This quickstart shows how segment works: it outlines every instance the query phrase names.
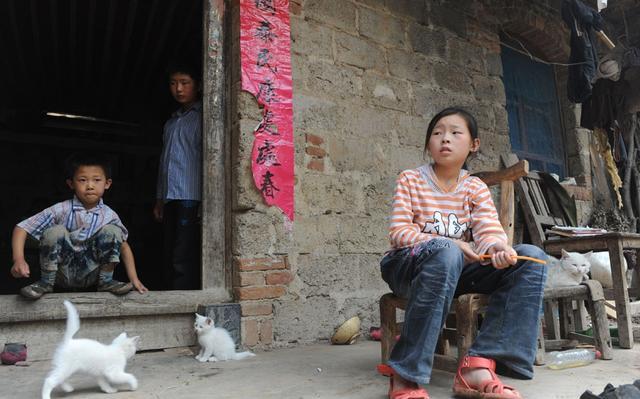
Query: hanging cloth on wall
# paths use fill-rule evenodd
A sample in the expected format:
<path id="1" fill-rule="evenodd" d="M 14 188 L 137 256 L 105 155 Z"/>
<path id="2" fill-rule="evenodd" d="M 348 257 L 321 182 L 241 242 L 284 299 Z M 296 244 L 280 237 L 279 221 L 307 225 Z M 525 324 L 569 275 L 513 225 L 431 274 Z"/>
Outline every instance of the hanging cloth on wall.
<path id="1" fill-rule="evenodd" d="M 593 86 L 592 95 L 582 103 L 582 109 L 580 123 L 581 127 L 592 130 L 595 128 L 601 128 L 610 131 L 615 120 L 619 119 L 621 115 L 624 111 L 625 97 L 627 93 L 628 82 L 622 79 L 615 82 L 608 79 L 599 79 Z"/>
<path id="2" fill-rule="evenodd" d="M 570 30 L 571 34 L 570 44 L 571 48 L 569 63 L 579 65 L 569 65 L 568 70 L 568 82 L 567 87 L 569 100 L 575 103 L 581 103 L 589 98 L 592 88 L 592 81 L 596 73 L 598 57 L 595 42 L 595 31 L 603 30 L 603 19 L 597 11 L 587 6 L 580 0 L 563 0 L 561 8 L 562 19 Z"/>
<path id="3" fill-rule="evenodd" d="M 263 118 L 254 131 L 255 138 L 252 153 L 252 170 L 254 182 L 266 203 L 280 208 L 291 222 L 294 217 L 294 153 L 293 130 L 292 80 L 291 69 L 289 0 L 240 0 L 240 36 L 242 89 L 252 93 L 263 108 Z"/>

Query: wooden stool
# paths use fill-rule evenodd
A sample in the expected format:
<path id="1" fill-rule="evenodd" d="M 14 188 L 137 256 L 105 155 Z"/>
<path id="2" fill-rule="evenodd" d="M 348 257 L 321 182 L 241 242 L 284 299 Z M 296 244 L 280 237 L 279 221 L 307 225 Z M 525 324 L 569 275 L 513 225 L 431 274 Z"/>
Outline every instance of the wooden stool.
<path id="1" fill-rule="evenodd" d="M 601 284 L 595 280 L 588 280 L 578 286 L 560 287 L 545 290 L 544 296 L 545 306 L 545 322 L 547 330 L 545 344 L 548 349 L 554 350 L 569 346 L 574 346 L 571 341 L 592 344 L 600 351 L 604 360 L 612 359 L 612 344 L 605 307 L 605 297 Z M 589 309 L 592 325 L 593 337 L 581 334 L 577 331 L 576 317 L 573 310 L 573 301 L 585 301 Z M 554 317 L 557 309 L 559 318 Z"/>

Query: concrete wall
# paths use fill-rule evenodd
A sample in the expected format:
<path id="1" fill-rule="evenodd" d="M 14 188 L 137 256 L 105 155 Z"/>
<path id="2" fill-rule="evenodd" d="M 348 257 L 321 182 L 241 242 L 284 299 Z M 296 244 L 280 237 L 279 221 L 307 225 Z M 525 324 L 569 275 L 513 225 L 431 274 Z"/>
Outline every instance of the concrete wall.
<path id="1" fill-rule="evenodd" d="M 251 180 L 249 155 L 260 112 L 251 95 L 239 91 L 237 44 L 232 43 L 232 121 L 232 251 L 234 258 L 234 295 L 242 306 L 244 343 L 248 345 L 283 345 L 329 338 L 337 324 L 356 314 L 362 318 L 364 331 L 378 323 L 378 297 L 388 289 L 379 276 L 379 260 L 388 248 L 387 221 L 396 175 L 403 169 L 420 166 L 427 121 L 445 106 L 461 105 L 470 109 L 479 120 L 481 151 L 470 163 L 471 170 L 497 168 L 500 154 L 510 150 L 498 32 L 505 28 L 536 45 L 549 59 L 566 59 L 568 38 L 556 10 L 560 1 L 484 1 L 334 0 L 291 0 L 292 53 L 296 168 L 296 217 L 291 230 L 286 227 L 279 210 L 265 206 Z M 237 27 L 231 27 L 232 40 L 237 40 Z M 237 23 L 237 8 L 230 10 Z"/>

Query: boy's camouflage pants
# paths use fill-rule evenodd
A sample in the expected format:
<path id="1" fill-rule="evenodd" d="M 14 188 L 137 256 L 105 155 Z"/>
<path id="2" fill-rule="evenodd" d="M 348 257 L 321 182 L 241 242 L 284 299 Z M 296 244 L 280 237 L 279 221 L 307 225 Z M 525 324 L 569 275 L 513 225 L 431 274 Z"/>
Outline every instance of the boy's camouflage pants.
<path id="1" fill-rule="evenodd" d="M 123 240 L 122 230 L 116 226 L 110 225 L 104 226 L 88 240 L 80 244 L 75 244 L 71 241 L 69 232 L 63 225 L 56 225 L 44 231 L 40 244 L 40 263 L 43 280 L 51 282 L 54 277 L 56 285 L 65 288 L 84 288 L 94 286 L 98 283 L 100 266 L 120 262 L 120 251 Z"/>

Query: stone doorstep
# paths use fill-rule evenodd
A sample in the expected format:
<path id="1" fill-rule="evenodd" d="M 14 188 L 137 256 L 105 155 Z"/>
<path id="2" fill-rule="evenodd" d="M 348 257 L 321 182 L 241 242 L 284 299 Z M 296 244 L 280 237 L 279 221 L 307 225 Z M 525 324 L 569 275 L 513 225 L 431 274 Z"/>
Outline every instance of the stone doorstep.
<path id="1" fill-rule="evenodd" d="M 124 296 L 115 296 L 109 293 L 94 292 L 54 293 L 44 295 L 40 300 L 31 301 L 18 295 L 0 295 L 0 324 L 4 323 L 25 322 L 66 319 L 66 310 L 62 303 L 64 299 L 71 301 L 77 308 L 81 318 L 96 318 L 172 314 L 195 313 L 198 305 L 230 302 L 230 297 L 227 291 L 220 289 L 194 291 L 153 291 L 143 294 L 133 291 Z"/>
<path id="2" fill-rule="evenodd" d="M 138 350 L 152 350 L 194 345 L 196 341 L 193 329 L 194 312 L 204 309 L 213 315 L 223 310 L 225 318 L 232 308 L 239 315 L 239 304 L 221 303 L 226 294 L 222 291 L 208 290 L 206 291 L 178 291 L 152 292 L 141 295 L 135 291 L 123 297 L 117 297 L 108 293 L 78 293 L 48 294 L 37 301 L 28 301 L 17 295 L 0 296 L 0 335 L 5 341 L 0 343 L 0 347 L 7 342 L 24 342 L 28 346 L 28 361 L 50 359 L 64 332 L 66 320 L 66 310 L 62 304 L 63 299 L 68 299 L 76 305 L 80 315 L 80 329 L 76 336 L 83 338 L 91 338 L 107 344 L 123 331 L 131 335 L 142 336 Z"/>

